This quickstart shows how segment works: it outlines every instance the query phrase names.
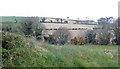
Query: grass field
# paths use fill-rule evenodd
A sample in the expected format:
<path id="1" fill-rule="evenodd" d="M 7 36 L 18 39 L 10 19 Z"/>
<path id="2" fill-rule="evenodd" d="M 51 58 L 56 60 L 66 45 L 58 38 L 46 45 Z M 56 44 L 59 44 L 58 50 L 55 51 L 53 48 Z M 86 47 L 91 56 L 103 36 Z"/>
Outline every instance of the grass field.
<path id="1" fill-rule="evenodd" d="M 43 66 L 56 66 L 60 67 L 58 66 L 62 67 L 66 66 L 69 67 L 77 67 L 81 66 L 86 67 L 111 67 L 118 66 L 118 49 L 117 51 L 118 47 L 116 46 L 100 46 L 88 45 L 76 46 L 72 45 L 74 46 L 70 45 L 60 46 L 55 46 L 51 45 L 47 44 L 49 45 L 44 46 L 43 49 L 41 49 L 43 54 L 44 54 L 45 59 L 45 63 L 46 63 L 48 64 L 43 64 Z M 112 53 L 113 57 L 110 56 L 112 55 L 107 54 L 106 55 L 104 51 L 106 50 L 112 50 Z M 39 48 L 39 47 L 36 48 L 38 51 L 40 51 L 38 50 L 43 47 L 41 47 Z"/>
<path id="2" fill-rule="evenodd" d="M 16 49 L 5 51 L 8 52 L 14 52 L 19 54 L 17 55 L 13 53 L 8 59 L 4 59 L 4 61 L 3 65 L 0 65 L 0 66 L 11 67 L 118 67 L 118 46 L 113 45 L 115 46 L 104 45 L 100 46 L 102 45 L 62 45 L 64 46 L 56 45 L 51 45 L 46 43 L 42 43 L 38 41 L 37 41 L 33 38 L 25 38 L 21 35 L 21 38 L 24 38 L 24 40 L 27 45 L 28 41 L 32 47 L 27 46 L 25 47 L 20 47 L 20 49 L 18 44 L 17 47 L 19 48 L 14 48 Z M 12 59 L 10 59 L 11 56 L 15 56 L 14 55 L 16 56 Z M 104 53 L 107 51 L 112 51 L 109 53 Z"/>
<path id="3" fill-rule="evenodd" d="M 99 47 L 91 46 L 90 47 L 86 46 L 77 46 L 79 47 L 73 46 L 46 46 L 48 47 L 44 46 L 46 47 L 38 47 L 32 51 L 30 50 L 31 51 L 24 49 L 19 49 L 18 51 L 24 52 L 23 53 L 24 56 L 18 59 L 18 57 L 15 61 L 14 59 L 12 66 L 20 66 L 24 67 L 28 66 L 37 67 L 114 67 L 116 66 L 117 68 L 118 64 L 117 47 L 113 47 L 111 46 L 110 48 L 103 46 Z M 108 55 L 104 53 L 104 51 L 105 49 L 110 50 L 114 51 L 113 52 L 113 57 L 110 56 L 112 55 Z"/>

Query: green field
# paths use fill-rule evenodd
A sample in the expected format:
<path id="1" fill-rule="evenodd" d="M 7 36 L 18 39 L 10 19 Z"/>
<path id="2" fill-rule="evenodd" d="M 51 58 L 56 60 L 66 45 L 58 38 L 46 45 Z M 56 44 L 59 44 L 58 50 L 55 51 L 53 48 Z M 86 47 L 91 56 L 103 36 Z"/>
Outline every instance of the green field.
<path id="1" fill-rule="evenodd" d="M 4 66 L 17 67 L 118 67 L 118 46 L 108 46 L 102 45 L 104 46 L 96 45 L 70 45 L 58 46 L 52 45 L 45 43 L 36 42 L 36 41 L 32 39 L 32 41 L 29 39 L 26 40 L 28 41 L 34 45 L 36 45 L 31 48 L 27 47 L 26 49 L 26 47 L 16 48 L 15 50 L 16 52 L 20 53 L 19 57 L 15 57 L 10 63 L 8 59 L 5 63 Z M 112 52 L 113 57 L 110 55 L 105 53 L 106 50 L 111 50 Z"/>
<path id="2" fill-rule="evenodd" d="M 61 66 L 74 67 L 74 66 L 77 67 L 75 66 L 79 67 L 80 66 L 87 67 L 91 66 L 89 67 L 107 67 L 111 66 L 112 67 L 117 66 L 118 62 L 117 50 L 117 46 L 113 46 L 107 47 L 109 46 L 105 47 L 107 46 L 94 46 L 90 45 L 82 46 L 73 46 L 75 45 L 71 46 L 68 45 L 64 46 L 54 46 L 46 45 L 46 48 L 43 47 L 43 51 L 46 51 L 42 53 L 46 54 L 43 56 L 47 59 L 45 59 L 45 64 L 42 65 L 47 66 L 59 66 L 63 67 Z M 104 51 L 105 49 L 114 51 L 112 53 L 114 57 L 111 57 L 111 55 L 108 55 L 104 53 Z M 37 49 L 39 49 L 38 47 Z M 49 64 L 46 64 L 47 63 Z"/>
<path id="3" fill-rule="evenodd" d="M 10 39 L 14 42 L 16 43 L 17 41 L 17 45 L 14 46 L 17 46 L 13 49 L 8 50 L 2 49 L 6 54 L 3 54 L 8 58 L 3 58 L 3 65 L 0 65 L 0 66 L 9 67 L 118 67 L 118 46 L 114 45 L 113 46 L 105 45 L 66 45 L 51 45 L 47 43 L 44 43 L 37 41 L 33 38 L 26 38 L 21 35 L 20 39 L 22 42 L 23 43 L 18 43 L 18 40 L 13 41 L 14 40 L 12 36 L 17 35 L 19 34 L 13 35 L 5 37 L 8 38 L 6 39 L 11 38 L 13 39 Z M 111 51 L 110 54 L 106 54 L 105 51 Z M 24 43 L 26 44 L 21 44 Z M 20 46 L 22 45 L 23 47 Z"/>

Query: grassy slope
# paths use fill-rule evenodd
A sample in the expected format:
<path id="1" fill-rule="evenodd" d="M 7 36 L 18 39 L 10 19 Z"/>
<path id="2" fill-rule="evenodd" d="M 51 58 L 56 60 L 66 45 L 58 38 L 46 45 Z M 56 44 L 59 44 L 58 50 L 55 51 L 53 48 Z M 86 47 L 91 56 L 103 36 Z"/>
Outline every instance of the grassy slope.
<path id="1" fill-rule="evenodd" d="M 15 51 L 21 55 L 15 57 L 12 61 L 13 62 L 9 62 L 9 60 L 6 61 L 4 65 L 5 66 L 10 66 L 15 67 L 13 66 L 18 67 L 18 66 L 22 67 L 32 67 L 30 66 L 35 67 L 81 67 L 79 66 L 86 67 L 111 67 L 118 66 L 118 46 L 103 46 L 97 45 L 99 46 L 89 45 L 76 45 L 78 46 L 72 45 L 56 46 L 42 43 L 42 45 L 40 45 L 40 43 L 35 41 L 35 40 L 31 39 L 33 40 L 29 43 L 33 43 L 32 42 L 36 45 L 31 48 L 27 47 L 16 48 Z M 111 55 L 108 55 L 104 53 L 105 48 L 107 50 L 112 50 L 112 53 L 114 57 L 112 58 L 111 59 Z"/>
<path id="2" fill-rule="evenodd" d="M 14 58 L 10 64 L 9 59 L 4 66 L 21 67 L 110 67 L 119 66 L 117 65 L 118 63 L 118 46 L 103 46 L 97 45 L 99 46 L 89 45 L 70 45 L 58 46 L 50 45 L 46 43 L 42 43 L 42 45 L 40 45 L 40 42 L 37 42 L 33 39 L 29 39 L 31 38 L 27 39 L 30 43 L 34 43 L 35 45 L 35 46 L 31 48 L 27 47 L 29 48 L 24 47 L 26 48 L 19 48 L 15 49 L 16 51 L 16 52 L 20 53 L 20 55 Z M 112 59 L 111 56 L 104 53 L 104 51 L 105 49 L 110 50 L 112 50 L 112 53 L 114 57 Z"/>
<path id="3" fill-rule="evenodd" d="M 40 43 L 36 41 L 32 38 L 31 40 L 29 37 L 30 42 L 33 42 L 35 44 L 35 48 L 30 51 L 31 52 L 30 57 L 31 57 L 31 61 L 27 60 L 30 62 L 28 63 L 33 63 L 29 65 L 25 64 L 23 65 L 27 66 L 31 66 L 36 67 L 37 65 L 37 67 L 41 66 L 46 67 L 81 67 L 79 66 L 84 67 L 111 67 L 118 66 L 118 46 L 108 46 L 102 45 L 104 46 L 96 45 L 69 45 L 59 46 L 51 45 L 46 43 L 42 43 L 42 45 L 40 45 Z M 108 50 L 112 50 L 112 53 L 114 57 L 112 58 L 111 59 L 111 55 L 108 55 L 104 53 L 105 49 Z M 28 59 L 24 60 L 24 61 L 28 61 L 26 60 Z"/>
<path id="4" fill-rule="evenodd" d="M 20 54 L 19 55 L 13 58 L 14 59 L 10 62 L 9 60 L 5 60 L 5 62 L 3 66 L 7 66 L 18 67 L 18 66 L 23 67 L 32 67 L 30 66 L 35 67 L 81 67 L 79 66 L 84 67 L 111 67 L 118 66 L 118 46 L 105 46 L 95 45 L 97 46 L 93 45 L 70 45 L 58 46 L 50 45 L 46 43 L 42 43 L 42 44 L 34 39 L 28 38 L 30 39 L 25 40 L 23 40 L 31 43 L 33 47 L 32 48 L 30 47 L 23 47 L 17 48 L 13 51 L 15 51 Z M 112 58 L 111 59 L 111 55 L 108 55 L 104 53 L 105 48 L 107 50 L 112 50 L 112 53 L 114 57 Z"/>
<path id="5" fill-rule="evenodd" d="M 44 52 L 44 57 L 46 57 L 45 62 L 49 64 L 45 64 L 45 66 L 70 66 L 75 67 L 73 66 L 77 67 L 76 66 L 94 67 L 95 65 L 95 67 L 99 67 L 103 66 L 101 67 L 117 66 L 118 57 L 117 54 L 117 46 L 94 46 L 90 45 L 84 46 L 67 46 L 69 45 L 63 46 L 54 46 L 46 45 L 47 52 Z M 106 55 L 104 52 L 105 49 L 110 50 L 111 50 L 114 52 L 112 53 L 114 56 L 112 59 L 110 55 Z"/>

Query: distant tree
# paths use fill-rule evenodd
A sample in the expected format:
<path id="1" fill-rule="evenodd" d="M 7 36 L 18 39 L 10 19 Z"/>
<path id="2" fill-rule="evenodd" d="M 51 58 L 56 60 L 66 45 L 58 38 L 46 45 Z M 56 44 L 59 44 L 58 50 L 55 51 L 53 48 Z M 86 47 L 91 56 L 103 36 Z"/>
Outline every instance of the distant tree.
<path id="1" fill-rule="evenodd" d="M 56 45 L 58 43 L 54 36 L 53 35 L 49 35 L 49 37 L 45 37 L 45 41 L 49 43 L 50 44 L 55 44 Z"/>
<path id="2" fill-rule="evenodd" d="M 46 18 L 44 16 L 42 19 L 43 24 L 45 22 Z"/>
<path id="3" fill-rule="evenodd" d="M 78 40 L 77 37 L 73 37 L 75 38 L 71 39 L 71 44 L 77 45 L 78 44 Z"/>
<path id="4" fill-rule="evenodd" d="M 21 21 L 21 29 L 26 36 L 31 35 L 32 35 L 35 27 L 34 25 L 34 21 L 31 21 L 33 20 L 29 17 L 25 18 Z"/>
<path id="5" fill-rule="evenodd" d="M 120 45 L 120 16 L 118 19 L 118 28 L 117 26 L 116 31 L 118 31 L 118 33 L 116 33 L 117 35 L 116 34 L 117 38 L 117 45 Z"/>
<path id="6" fill-rule="evenodd" d="M 56 21 L 59 22 L 59 18 L 56 18 Z"/>
<path id="7" fill-rule="evenodd" d="M 96 21 L 98 21 L 98 24 L 103 25 L 110 23 L 112 22 L 110 21 L 114 18 L 113 17 L 109 17 L 103 18 L 104 17 L 100 18 Z"/>
<path id="8" fill-rule="evenodd" d="M 83 37 L 79 37 L 79 39 L 78 44 L 82 45 L 85 44 L 85 41 Z"/>
<path id="9" fill-rule="evenodd" d="M 115 18 L 111 17 L 106 17 L 108 23 L 114 22 L 113 21 L 113 19 Z"/>
<path id="10" fill-rule="evenodd" d="M 64 21 L 64 23 L 68 23 L 68 21 Z"/>
<path id="11" fill-rule="evenodd" d="M 54 32 L 53 33 L 54 36 L 58 43 L 64 45 L 66 43 L 67 43 L 68 40 L 70 36 L 70 33 L 68 29 L 63 27 L 60 27 L 59 29 Z"/>
<path id="12" fill-rule="evenodd" d="M 96 40 L 97 45 L 98 44 L 105 45 L 109 44 L 110 37 L 110 33 L 108 33 L 108 30 L 104 29 L 100 29 L 102 30 L 97 30 L 96 33 L 96 37 L 97 35 Z"/>
<path id="13" fill-rule="evenodd" d="M 111 26 L 115 33 L 116 39 L 116 44 L 119 45 L 120 45 L 120 17 L 118 17 L 118 18 Z"/>
<path id="14" fill-rule="evenodd" d="M 63 19 L 60 19 L 62 24 L 63 20 Z"/>
<path id="15" fill-rule="evenodd" d="M 105 32 L 99 37 L 100 41 L 100 44 L 105 45 L 109 44 L 109 34 L 106 34 Z"/>
<path id="16" fill-rule="evenodd" d="M 44 25 L 39 24 L 39 18 L 37 17 L 26 17 L 22 19 L 21 22 L 21 29 L 26 36 L 30 36 L 35 34 L 35 37 L 36 36 L 41 35 L 42 30 L 40 29 L 44 27 L 40 27 Z M 35 33 L 34 32 L 35 30 Z"/>
<path id="17" fill-rule="evenodd" d="M 108 32 L 109 30 L 114 31 L 113 34 L 114 32 L 114 36 L 112 36 L 117 38 L 113 41 L 118 45 L 120 45 L 120 30 L 119 32 L 120 28 L 119 29 L 120 25 L 119 27 L 120 23 L 119 25 L 120 21 L 120 17 L 118 17 L 118 19 L 112 23 L 110 25 L 110 23 L 103 26 L 103 29 L 106 29 Z"/>
<path id="18" fill-rule="evenodd" d="M 35 28 L 35 33 L 34 33 L 36 37 L 37 40 L 42 40 L 43 36 L 42 38 L 42 33 L 45 28 L 44 25 L 40 24 Z"/>
<path id="19" fill-rule="evenodd" d="M 51 23 L 54 23 L 52 22 L 54 21 L 50 20 Z"/>
<path id="20" fill-rule="evenodd" d="M 90 43 L 91 45 L 91 43 L 95 43 L 95 38 L 96 34 L 95 34 L 94 30 L 88 30 L 86 33 L 86 43 Z"/>
<path id="21" fill-rule="evenodd" d="M 68 35 L 64 35 L 59 41 L 59 44 L 64 45 L 68 40 Z"/>

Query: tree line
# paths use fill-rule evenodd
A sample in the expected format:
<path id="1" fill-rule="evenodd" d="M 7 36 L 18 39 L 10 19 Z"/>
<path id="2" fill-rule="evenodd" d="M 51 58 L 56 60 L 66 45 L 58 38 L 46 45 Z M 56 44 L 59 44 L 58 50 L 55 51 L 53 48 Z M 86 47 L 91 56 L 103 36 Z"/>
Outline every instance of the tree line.
<path id="1" fill-rule="evenodd" d="M 32 36 L 36 38 L 36 40 L 44 40 L 44 41 L 49 43 L 52 44 L 58 44 L 62 45 L 67 44 L 76 44 L 74 45 L 81 44 L 79 45 L 84 44 L 97 44 L 104 45 L 111 44 L 120 45 L 120 27 L 119 23 L 120 19 L 119 17 L 114 23 L 108 23 L 102 24 L 103 26 L 103 28 L 101 29 L 88 30 L 85 34 L 84 38 L 83 36 L 75 37 L 72 39 L 70 39 L 71 36 L 69 30 L 65 28 L 61 27 L 59 29 L 61 30 L 56 30 L 56 31 L 52 33 L 54 34 L 47 36 L 43 35 L 43 32 L 45 28 L 46 27 L 39 22 L 39 18 L 37 17 L 27 17 L 25 18 L 24 18 L 21 20 L 19 28 L 20 32 L 22 32 L 25 36 L 26 37 L 32 37 Z M 2 27 L 2 31 L 12 32 L 16 32 L 19 31 L 9 26 L 4 26 L 6 27 Z"/>

